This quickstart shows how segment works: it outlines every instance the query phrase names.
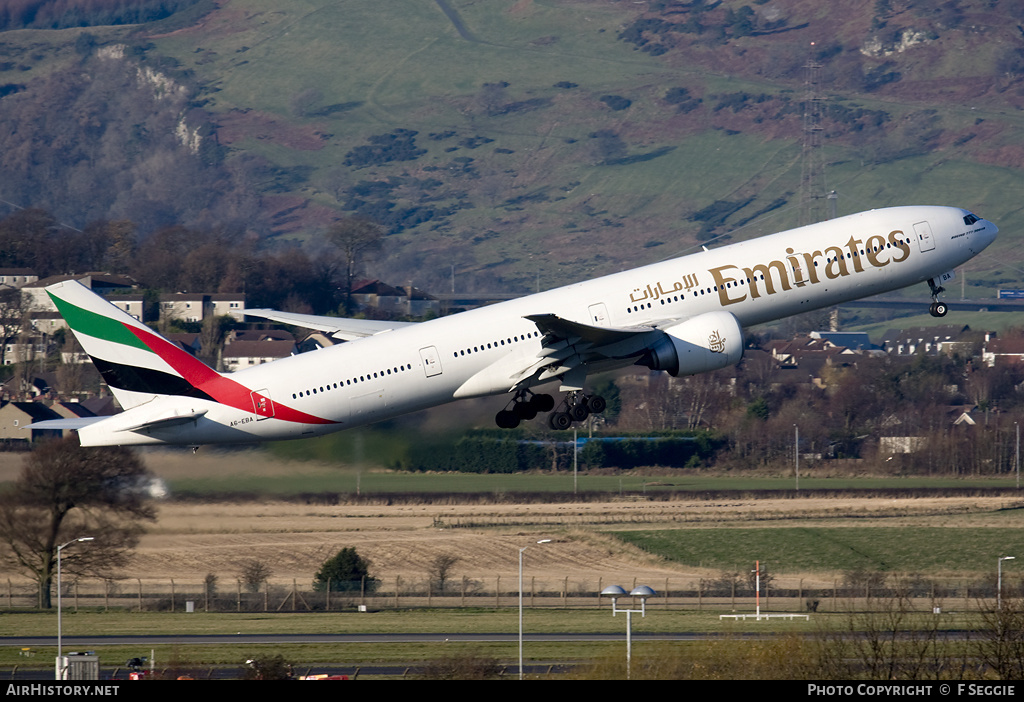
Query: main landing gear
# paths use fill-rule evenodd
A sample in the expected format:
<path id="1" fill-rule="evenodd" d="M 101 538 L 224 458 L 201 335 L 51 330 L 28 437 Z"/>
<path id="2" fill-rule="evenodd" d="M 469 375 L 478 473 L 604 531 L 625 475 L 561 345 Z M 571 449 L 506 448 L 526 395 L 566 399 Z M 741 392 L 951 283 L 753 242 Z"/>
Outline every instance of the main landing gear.
<path id="1" fill-rule="evenodd" d="M 516 428 L 522 420 L 533 420 L 538 413 L 550 411 L 554 406 L 554 398 L 546 394 L 534 394 L 527 390 L 518 391 L 509 405 L 503 410 L 497 413 L 495 420 L 498 428 Z"/>
<path id="2" fill-rule="evenodd" d="M 934 282 L 934 278 L 927 281 L 930 288 L 933 302 L 930 304 L 929 313 L 934 317 L 944 317 L 948 311 L 948 304 L 938 301 L 938 295 L 946 290 Z"/>
<path id="3" fill-rule="evenodd" d="M 558 409 L 549 416 L 549 425 L 552 429 L 561 430 L 568 429 L 575 422 L 584 422 L 592 414 L 599 414 L 604 412 L 607 403 L 603 397 L 594 395 L 588 396 L 580 391 L 573 391 L 568 393 Z"/>
<path id="4" fill-rule="evenodd" d="M 606 408 L 607 403 L 603 397 L 592 395 L 588 396 L 580 391 L 568 392 L 558 409 L 549 415 L 548 423 L 551 428 L 561 430 L 568 429 L 575 422 L 583 422 L 592 414 L 601 414 Z M 555 406 L 554 397 L 546 394 L 534 394 L 527 390 L 517 392 L 507 407 L 496 414 L 495 421 L 499 428 L 516 428 L 521 422 L 534 419 L 539 413 L 551 411 Z"/>

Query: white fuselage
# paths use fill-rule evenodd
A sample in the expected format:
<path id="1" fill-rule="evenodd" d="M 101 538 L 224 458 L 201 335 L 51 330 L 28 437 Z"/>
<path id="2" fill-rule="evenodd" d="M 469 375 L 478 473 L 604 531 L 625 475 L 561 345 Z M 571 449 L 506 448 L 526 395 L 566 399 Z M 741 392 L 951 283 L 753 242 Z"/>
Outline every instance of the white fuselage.
<path id="1" fill-rule="evenodd" d="M 997 228 L 985 219 L 967 224 L 968 211 L 949 207 L 916 206 L 869 211 L 659 263 L 351 341 L 234 373 L 229 377 L 277 403 L 332 422 L 324 424 L 308 424 L 265 417 L 209 401 L 186 398 L 158 398 L 180 410 L 207 410 L 197 422 L 137 435 L 135 443 L 206 443 L 291 438 L 328 433 L 469 397 L 510 392 L 515 371 L 536 361 L 544 337 L 526 315 L 550 314 L 591 326 L 622 329 L 663 325 L 720 310 L 731 312 L 744 327 L 900 288 L 941 276 L 972 258 L 994 240 Z M 82 429 L 83 443 L 109 443 L 90 429 Z M 635 358 L 604 362 L 597 370 L 634 363 Z M 112 426 L 101 431 L 109 437 Z"/>

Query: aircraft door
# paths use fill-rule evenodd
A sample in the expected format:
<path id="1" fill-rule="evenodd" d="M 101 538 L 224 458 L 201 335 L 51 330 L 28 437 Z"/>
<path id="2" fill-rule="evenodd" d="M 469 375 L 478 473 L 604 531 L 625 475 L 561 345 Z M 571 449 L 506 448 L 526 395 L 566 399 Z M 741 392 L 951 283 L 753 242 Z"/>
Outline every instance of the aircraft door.
<path id="1" fill-rule="evenodd" d="M 443 370 L 440 361 L 439 356 L 435 347 L 431 346 L 420 349 L 420 355 L 426 377 L 433 377 L 441 374 Z"/>
<path id="2" fill-rule="evenodd" d="M 265 389 L 251 392 L 251 396 L 255 413 L 258 421 L 274 417 L 275 414 L 273 401 L 269 396 L 268 390 Z"/>
<path id="3" fill-rule="evenodd" d="M 590 323 L 595 326 L 604 327 L 608 326 L 609 323 L 607 309 L 605 303 L 597 303 L 589 306 Z"/>
<path id="4" fill-rule="evenodd" d="M 934 249 L 935 245 L 930 226 L 927 221 L 914 223 L 914 229 L 921 252 L 929 251 Z"/>

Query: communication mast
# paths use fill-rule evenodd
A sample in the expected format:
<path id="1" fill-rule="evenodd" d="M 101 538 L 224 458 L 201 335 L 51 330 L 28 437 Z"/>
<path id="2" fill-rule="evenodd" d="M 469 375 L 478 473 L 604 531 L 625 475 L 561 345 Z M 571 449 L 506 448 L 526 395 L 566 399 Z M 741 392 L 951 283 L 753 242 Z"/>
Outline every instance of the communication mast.
<path id="1" fill-rule="evenodd" d="M 824 156 L 822 147 L 823 129 L 821 125 L 821 104 L 824 99 L 819 93 L 820 72 L 823 65 L 816 61 L 812 54 L 805 65 L 805 87 L 803 104 L 801 178 L 799 193 L 800 204 L 799 213 L 799 224 L 804 225 L 822 221 L 836 214 L 826 212 L 826 200 L 828 199 L 834 210 L 834 194 L 826 195 L 824 168 Z M 812 53 L 815 45 L 812 41 L 811 48 Z"/>

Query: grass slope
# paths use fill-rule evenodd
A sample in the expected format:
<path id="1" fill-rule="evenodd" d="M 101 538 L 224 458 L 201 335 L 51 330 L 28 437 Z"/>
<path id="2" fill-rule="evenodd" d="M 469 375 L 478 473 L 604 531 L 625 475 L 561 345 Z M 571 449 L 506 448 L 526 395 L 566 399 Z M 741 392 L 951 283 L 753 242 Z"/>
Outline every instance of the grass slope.
<path id="1" fill-rule="evenodd" d="M 234 0 L 195 29 L 152 38 L 159 51 L 175 57 L 217 91 L 208 93 L 214 111 L 253 110 L 328 134 L 321 149 L 291 153 L 269 140 L 250 139 L 234 145 L 283 165 L 312 165 L 315 174 L 294 192 L 324 205 L 338 207 L 325 182 L 350 150 L 371 136 L 402 127 L 420 131 L 418 145 L 430 152 L 420 160 L 352 170 L 341 175 L 342 181 L 375 180 L 445 166 L 455 157 L 474 158 L 475 176 L 442 178 L 466 190 L 475 207 L 458 213 L 439 232 L 426 225 L 396 238 L 396 255 L 383 269 L 419 264 L 418 277 L 442 279 L 451 249 L 471 239 L 472 252 L 459 252 L 456 261 L 479 287 L 494 286 L 485 270 L 531 283 L 538 271 L 546 287 L 589 272 L 604 272 L 681 253 L 691 247 L 697 226 L 685 217 L 717 200 L 754 198 L 732 221 L 739 221 L 779 197 L 792 199 L 800 177 L 799 146 L 796 138 L 767 138 L 755 132 L 731 135 L 714 125 L 718 113 L 709 113 L 704 126 L 686 125 L 662 99 L 668 88 L 687 84 L 713 106 L 717 96 L 742 91 L 776 94 L 791 87 L 761 78 L 722 76 L 656 59 L 617 39 L 618 30 L 633 18 L 634 7 L 593 3 L 446 3 L 450 17 L 439 4 L 400 0 L 383 6 L 310 0 L 282 5 L 264 0 Z M 955 150 L 943 150 L 879 165 L 868 165 L 852 148 L 829 146 L 828 184 L 841 192 L 840 213 L 909 202 L 954 203 L 979 210 L 1012 232 L 1024 217 L 1008 193 L 1019 189 L 1020 171 L 959 160 Z M 669 149 L 663 156 L 614 166 L 600 165 L 591 134 L 603 128 L 619 132 L 631 157 Z M 948 104 L 934 106 L 944 127 L 966 129 L 982 118 L 1020 129 L 999 112 Z M 500 99 L 510 103 L 541 99 L 547 106 L 495 114 L 487 109 L 484 84 L 507 82 Z M 782 229 L 797 222 L 792 207 L 735 235 L 744 238 Z M 315 89 L 327 114 L 296 116 L 292 102 L 298 94 Z M 453 130 L 461 137 L 482 135 L 495 141 L 481 148 L 457 147 L 452 140 L 429 141 L 424 136 Z M 922 106 L 874 97 L 856 103 L 890 112 L 896 120 Z M 630 108 L 614 112 L 598 100 L 607 93 L 631 99 Z M 493 206 L 514 197 L 533 194 L 537 197 L 519 209 Z M 556 254 L 545 262 L 530 257 L 545 248 Z M 577 84 L 570 90 L 553 88 L 560 80 Z M 999 242 L 992 263 L 1007 250 Z M 501 235 L 480 237 L 488 229 Z"/>
<path id="2" fill-rule="evenodd" d="M 463 208 L 394 236 L 371 274 L 444 290 L 454 264 L 460 289 L 535 289 L 693 251 L 700 226 L 689 216 L 719 200 L 749 203 L 727 218 L 720 230 L 739 240 L 785 229 L 797 223 L 796 196 L 801 173 L 799 110 L 782 118 L 750 108 L 715 110 L 723 98 L 742 92 L 800 99 L 800 86 L 774 77 L 770 65 L 737 59 L 745 51 L 785 50 L 796 34 L 691 47 L 691 57 L 721 56 L 721 67 L 711 71 L 682 56 L 652 57 L 617 38 L 642 9 L 632 3 L 574 2 L 336 2 L 329 0 L 226 0 L 190 27 L 179 17 L 138 28 L 89 28 L 102 42 L 120 40 L 133 31 L 154 46 L 148 53 L 172 58 L 202 86 L 199 101 L 222 121 L 220 138 L 229 148 L 229 160 L 256 156 L 295 174 L 263 194 L 267 207 L 305 201 L 318 213 L 286 232 L 301 238 L 315 237 L 330 213 L 340 213 L 345 189 L 360 182 L 402 178 L 441 181 L 447 206 L 458 202 Z M 1024 122 L 998 95 L 966 104 L 944 92 L 922 86 L 904 93 L 839 93 L 842 84 L 824 84 L 830 103 L 887 112 L 893 133 L 826 139 L 826 185 L 839 191 L 839 214 L 904 203 L 957 203 L 999 223 L 1004 236 L 970 267 L 968 296 L 989 296 L 997 285 L 1024 287 L 1024 272 L 1013 252 L 1024 214 L 1014 194 L 1020 190 L 1021 168 L 992 163 L 1013 163 Z M 71 46 L 82 30 L 5 32 L 6 54 L 20 59 L 0 66 L 0 83 L 24 82 L 78 59 Z M 958 30 L 918 55 L 917 79 L 961 78 L 987 70 L 991 41 L 972 50 L 973 33 Z M 400 128 L 418 131 L 417 147 L 428 152 L 417 159 L 363 167 L 344 167 L 345 156 L 370 138 Z M 904 124 L 920 118 L 949 136 L 916 156 L 881 160 L 871 157 L 881 142 L 898 146 Z M 704 104 L 693 113 L 680 113 L 662 98 L 674 87 L 685 87 Z M 840 21 L 840 11 L 817 6 L 807 18 L 828 28 Z M 426 203 L 410 185 L 392 197 L 400 208 Z M 592 134 L 617 133 L 613 159 Z M 632 101 L 626 109 L 614 109 L 600 99 L 611 94 Z M 750 223 L 749 218 L 779 199 L 787 203 Z M 836 37 L 851 45 L 864 37 Z"/>

